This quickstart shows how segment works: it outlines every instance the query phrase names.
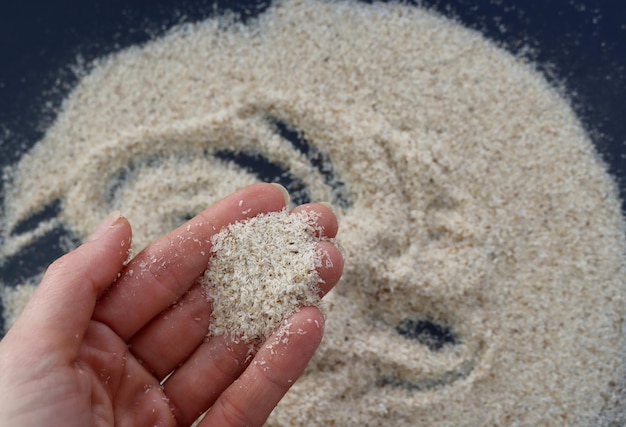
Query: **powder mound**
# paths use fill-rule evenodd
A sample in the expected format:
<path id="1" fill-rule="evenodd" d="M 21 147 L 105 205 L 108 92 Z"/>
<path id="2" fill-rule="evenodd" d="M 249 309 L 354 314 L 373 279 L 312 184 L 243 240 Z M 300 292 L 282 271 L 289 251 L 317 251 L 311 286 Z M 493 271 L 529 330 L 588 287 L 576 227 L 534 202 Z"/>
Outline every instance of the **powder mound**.
<path id="1" fill-rule="evenodd" d="M 212 237 L 212 257 L 201 281 L 207 288 L 207 294 L 213 305 L 212 319 L 209 330 L 211 335 L 230 334 L 233 339 L 246 342 L 265 341 L 280 324 L 284 320 L 303 306 L 320 306 L 319 285 L 322 281 L 316 269 L 321 265 L 322 254 L 317 244 L 321 239 L 316 221 L 320 214 L 313 212 L 290 213 L 283 210 L 264 214 L 231 224 Z"/>

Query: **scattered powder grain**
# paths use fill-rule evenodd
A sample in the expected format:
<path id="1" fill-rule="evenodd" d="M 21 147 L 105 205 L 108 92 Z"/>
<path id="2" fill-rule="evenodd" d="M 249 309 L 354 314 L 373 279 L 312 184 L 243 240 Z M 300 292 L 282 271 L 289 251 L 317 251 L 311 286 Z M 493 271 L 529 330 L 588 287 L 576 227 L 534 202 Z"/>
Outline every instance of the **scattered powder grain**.
<path id="1" fill-rule="evenodd" d="M 316 215 L 312 212 L 289 213 L 285 210 L 261 215 L 232 224 L 212 237 L 212 258 L 201 282 L 207 287 L 207 294 L 213 305 L 210 333 L 215 336 L 230 333 L 236 340 L 264 342 L 284 320 L 303 306 L 320 306 L 319 287 L 321 279 L 317 273 L 322 257 L 317 244 L 320 240 L 316 235 Z"/>
<path id="2" fill-rule="evenodd" d="M 261 156 L 267 164 L 277 165 L 313 200 L 333 203 L 341 224 L 337 238 L 346 252 L 344 278 L 325 299 L 327 315 L 325 339 L 310 365 L 270 417 L 268 425 L 408 426 L 547 425 L 593 426 L 626 425 L 624 394 L 626 373 L 624 223 L 614 183 L 566 99 L 531 65 L 494 45 L 480 34 L 423 8 L 394 4 L 298 0 L 274 3 L 259 19 L 244 25 L 220 18 L 178 27 L 165 36 L 99 60 L 68 97 L 44 138 L 6 174 L 0 259 L 10 259 L 36 237 L 61 223 L 75 239 L 85 238 L 103 216 L 115 208 L 125 213 L 135 228 L 135 250 L 218 198 L 259 177 L 231 157 L 230 152 Z M 59 199 L 58 217 L 31 230 L 13 231 L 26 217 Z M 280 129 L 291 129 L 301 138 L 293 144 Z"/>

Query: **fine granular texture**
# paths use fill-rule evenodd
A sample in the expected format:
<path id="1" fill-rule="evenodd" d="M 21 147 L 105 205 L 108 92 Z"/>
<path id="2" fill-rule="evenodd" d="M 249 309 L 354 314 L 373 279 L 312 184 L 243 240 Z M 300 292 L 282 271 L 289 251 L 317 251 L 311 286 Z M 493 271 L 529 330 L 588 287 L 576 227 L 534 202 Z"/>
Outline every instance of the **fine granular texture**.
<path id="1" fill-rule="evenodd" d="M 73 240 L 85 238 L 107 212 L 118 208 L 132 221 L 136 250 L 215 200 L 248 182 L 268 178 L 267 169 L 299 191 L 302 199 L 331 202 L 340 220 L 339 239 L 346 259 L 342 280 L 326 298 L 325 339 L 306 371 L 269 418 L 268 425 L 411 426 L 544 425 L 602 426 L 626 424 L 624 394 L 626 374 L 624 224 L 616 187 L 564 95 L 553 88 L 531 64 L 506 52 L 479 34 L 428 10 L 407 5 L 340 1 L 278 1 L 257 19 L 243 24 L 222 17 L 175 28 L 164 37 L 99 60 L 68 97 L 56 121 L 29 154 L 7 173 L 0 259 L 10 259 L 47 231 L 63 227 Z M 60 208 L 54 219 L 29 228 L 19 226 L 31 215 L 56 202 Z M 256 158 L 264 171 L 250 164 Z"/>
<path id="2" fill-rule="evenodd" d="M 321 266 L 322 254 L 318 248 L 320 237 L 316 237 L 315 214 L 311 212 L 289 213 L 285 210 L 258 216 L 232 224 L 212 237 L 212 256 L 207 269 L 201 281 L 207 288 L 207 296 L 212 302 L 211 335 L 230 335 L 235 341 L 254 342 L 263 342 L 293 313 L 303 306 L 320 306 L 319 285 L 321 281 L 317 269 Z"/>

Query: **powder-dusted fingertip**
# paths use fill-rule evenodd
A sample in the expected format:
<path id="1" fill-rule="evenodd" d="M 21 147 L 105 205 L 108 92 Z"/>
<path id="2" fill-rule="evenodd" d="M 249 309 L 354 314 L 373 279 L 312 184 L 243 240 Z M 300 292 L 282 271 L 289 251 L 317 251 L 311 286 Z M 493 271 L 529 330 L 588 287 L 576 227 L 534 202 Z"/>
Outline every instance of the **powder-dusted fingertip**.
<path id="1" fill-rule="evenodd" d="M 87 240 L 92 241 L 97 239 L 103 236 L 122 216 L 120 211 L 116 210 L 108 215 L 96 228 Z"/>

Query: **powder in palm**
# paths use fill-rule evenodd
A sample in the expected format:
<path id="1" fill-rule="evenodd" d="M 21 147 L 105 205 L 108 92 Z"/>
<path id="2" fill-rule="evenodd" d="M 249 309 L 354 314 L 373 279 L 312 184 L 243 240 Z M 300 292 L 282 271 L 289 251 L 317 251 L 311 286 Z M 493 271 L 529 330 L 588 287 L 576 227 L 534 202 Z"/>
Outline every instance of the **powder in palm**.
<path id="1" fill-rule="evenodd" d="M 212 257 L 202 280 L 207 288 L 207 294 L 213 305 L 210 335 L 230 334 L 233 338 L 245 341 L 265 341 L 282 322 L 302 306 L 320 306 L 319 286 L 321 280 L 316 269 L 321 266 L 321 254 L 316 243 L 321 240 L 315 223 L 318 214 L 311 212 L 290 213 L 284 210 L 260 215 L 230 225 L 212 237 Z"/>

